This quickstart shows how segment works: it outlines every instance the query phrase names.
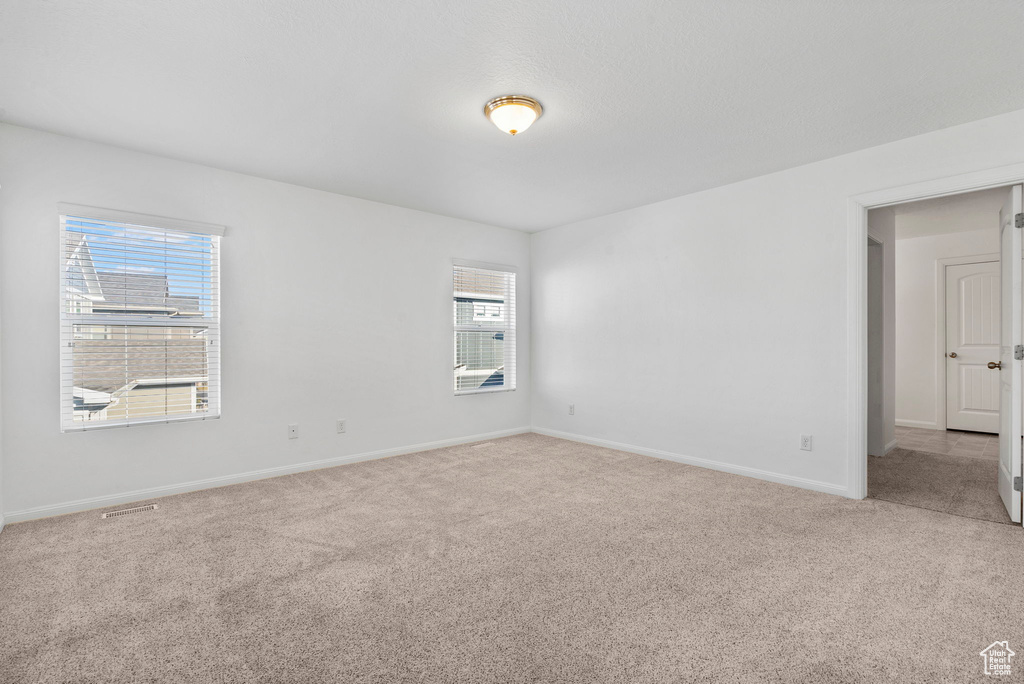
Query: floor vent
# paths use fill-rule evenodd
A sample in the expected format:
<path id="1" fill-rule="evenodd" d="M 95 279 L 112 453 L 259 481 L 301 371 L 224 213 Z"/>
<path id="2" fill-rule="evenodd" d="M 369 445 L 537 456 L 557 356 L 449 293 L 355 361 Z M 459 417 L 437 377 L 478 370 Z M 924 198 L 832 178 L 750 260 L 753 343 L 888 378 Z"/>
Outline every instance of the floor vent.
<path id="1" fill-rule="evenodd" d="M 146 505 L 144 506 L 117 510 L 105 513 L 101 515 L 101 518 L 105 519 L 123 516 L 131 514 L 155 510 L 157 509 L 157 505 Z"/>

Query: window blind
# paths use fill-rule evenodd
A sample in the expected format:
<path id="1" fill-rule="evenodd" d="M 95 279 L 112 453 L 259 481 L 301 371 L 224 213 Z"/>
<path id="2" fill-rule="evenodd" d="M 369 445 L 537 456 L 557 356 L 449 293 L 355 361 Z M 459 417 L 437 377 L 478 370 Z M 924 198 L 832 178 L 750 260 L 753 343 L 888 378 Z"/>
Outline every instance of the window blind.
<path id="1" fill-rule="evenodd" d="M 218 417 L 220 412 L 219 235 L 121 222 L 109 218 L 61 213 L 61 397 L 61 422 L 63 431 Z"/>
<path id="2" fill-rule="evenodd" d="M 480 268 L 454 264 L 454 388 L 456 395 L 493 391 L 514 390 L 516 385 L 515 302 L 515 272 Z"/>

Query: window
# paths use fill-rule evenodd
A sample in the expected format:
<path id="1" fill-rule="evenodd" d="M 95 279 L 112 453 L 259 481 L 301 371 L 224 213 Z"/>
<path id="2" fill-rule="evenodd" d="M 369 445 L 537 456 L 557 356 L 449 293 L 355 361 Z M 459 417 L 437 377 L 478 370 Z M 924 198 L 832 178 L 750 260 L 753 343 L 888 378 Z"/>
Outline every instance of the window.
<path id="1" fill-rule="evenodd" d="M 477 267 L 457 262 L 454 266 L 454 388 L 456 395 L 493 391 L 514 390 L 516 385 L 515 366 L 515 272 Z"/>
<path id="2" fill-rule="evenodd" d="M 220 409 L 219 308 L 219 243 L 223 228 L 72 205 L 61 205 L 61 256 L 63 265 L 61 291 L 61 413 L 63 431 L 218 417 Z"/>

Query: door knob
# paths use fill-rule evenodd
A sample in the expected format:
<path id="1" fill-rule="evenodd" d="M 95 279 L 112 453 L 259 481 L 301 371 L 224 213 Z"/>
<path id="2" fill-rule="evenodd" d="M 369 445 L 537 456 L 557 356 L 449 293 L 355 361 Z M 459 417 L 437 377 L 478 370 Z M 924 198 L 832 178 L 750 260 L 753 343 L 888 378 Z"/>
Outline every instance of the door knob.
<path id="1" fill-rule="evenodd" d="M 987 367 L 990 369 L 1000 369 L 1001 371 L 1001 362 L 988 362 Z"/>
<path id="2" fill-rule="evenodd" d="M 950 358 L 957 358 L 957 354 L 956 352 L 952 352 L 946 355 Z"/>

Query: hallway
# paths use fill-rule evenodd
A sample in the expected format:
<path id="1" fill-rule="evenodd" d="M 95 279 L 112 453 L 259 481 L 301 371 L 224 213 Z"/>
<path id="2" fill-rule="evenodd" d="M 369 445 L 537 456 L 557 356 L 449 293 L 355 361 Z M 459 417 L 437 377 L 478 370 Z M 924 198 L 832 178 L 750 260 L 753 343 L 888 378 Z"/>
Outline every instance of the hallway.
<path id="1" fill-rule="evenodd" d="M 953 515 L 1007 524 L 1012 524 L 997 491 L 998 435 L 897 427 L 897 446 L 884 457 L 869 457 L 868 476 L 868 497 L 948 513 Z"/>

